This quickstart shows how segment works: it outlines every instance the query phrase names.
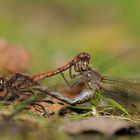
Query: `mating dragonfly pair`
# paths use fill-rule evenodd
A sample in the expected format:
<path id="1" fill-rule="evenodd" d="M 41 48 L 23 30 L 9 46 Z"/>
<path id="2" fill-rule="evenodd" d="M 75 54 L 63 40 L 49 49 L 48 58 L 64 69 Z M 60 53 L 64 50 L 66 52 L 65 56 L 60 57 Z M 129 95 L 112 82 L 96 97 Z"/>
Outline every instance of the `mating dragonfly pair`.
<path id="1" fill-rule="evenodd" d="M 21 95 L 25 95 L 30 96 L 34 95 L 34 91 L 38 91 L 51 96 L 61 101 L 71 105 L 81 104 L 95 98 L 100 97 L 107 101 L 110 101 L 110 103 L 115 103 L 115 105 L 118 105 L 117 102 L 124 105 L 125 102 L 126 107 L 135 105 L 130 102 L 134 100 L 135 98 L 138 102 L 139 101 L 138 97 L 140 94 L 140 82 L 138 81 L 131 80 L 125 79 L 112 78 L 104 76 L 103 76 L 96 70 L 90 66 L 90 56 L 88 53 L 82 52 L 76 56 L 69 62 L 65 65 L 55 70 L 48 72 L 40 74 L 35 75 L 31 77 L 26 75 L 18 74 L 14 74 L 11 76 L 5 77 L 1 77 L 0 82 L 0 89 L 1 91 L 5 91 L 6 94 L 0 99 L 5 100 L 10 100 L 14 98 L 18 97 Z M 50 89 L 51 88 L 41 86 L 38 82 L 46 78 L 56 75 L 57 74 L 61 74 L 63 78 L 69 87 L 71 88 L 77 85 L 81 82 L 84 82 L 86 85 L 85 89 L 80 93 L 78 97 L 72 99 L 65 97 L 61 94 Z M 68 80 L 65 77 L 63 73 L 63 72 L 67 70 L 69 71 L 69 75 L 71 79 L 78 79 L 73 85 L 69 84 Z M 120 105 L 120 108 L 123 112 L 123 110 Z"/>

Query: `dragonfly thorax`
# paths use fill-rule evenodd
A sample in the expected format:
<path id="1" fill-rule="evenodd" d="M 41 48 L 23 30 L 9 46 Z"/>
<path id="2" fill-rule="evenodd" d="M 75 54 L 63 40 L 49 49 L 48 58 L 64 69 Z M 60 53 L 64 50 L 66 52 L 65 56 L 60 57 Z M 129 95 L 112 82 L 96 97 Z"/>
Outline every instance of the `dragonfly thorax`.
<path id="1" fill-rule="evenodd" d="M 102 77 L 99 73 L 99 72 L 93 69 L 91 69 L 87 71 L 83 74 L 84 81 L 85 80 L 91 88 L 95 90 L 99 90 L 100 88 L 99 84 L 100 84 L 101 77 Z"/>

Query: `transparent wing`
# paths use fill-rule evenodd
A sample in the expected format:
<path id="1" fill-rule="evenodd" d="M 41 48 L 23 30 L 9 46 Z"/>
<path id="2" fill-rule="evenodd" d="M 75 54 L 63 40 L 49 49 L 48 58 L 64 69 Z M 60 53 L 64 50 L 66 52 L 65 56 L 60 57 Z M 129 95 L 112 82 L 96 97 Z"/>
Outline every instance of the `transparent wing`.
<path id="1" fill-rule="evenodd" d="M 111 98 L 122 105 L 123 105 L 128 108 L 133 106 L 134 108 L 134 105 L 140 106 L 139 102 L 140 100 L 140 79 L 125 79 L 115 78 L 107 77 L 103 77 L 101 80 L 100 84 L 103 92 L 107 97 Z"/>
<path id="2" fill-rule="evenodd" d="M 102 85 L 102 86 L 106 86 L 105 85 L 111 88 L 125 91 L 128 93 L 130 93 L 132 95 L 136 95 L 140 96 L 140 79 L 123 79 L 117 78 L 107 77 L 103 77 L 101 81 Z"/>

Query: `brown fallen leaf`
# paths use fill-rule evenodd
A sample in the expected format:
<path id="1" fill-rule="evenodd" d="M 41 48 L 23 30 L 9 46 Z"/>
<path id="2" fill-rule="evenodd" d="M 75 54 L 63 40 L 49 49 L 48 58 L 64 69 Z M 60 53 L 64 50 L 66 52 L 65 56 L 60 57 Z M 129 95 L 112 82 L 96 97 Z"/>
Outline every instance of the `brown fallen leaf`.
<path id="1" fill-rule="evenodd" d="M 68 134 L 72 135 L 76 135 L 78 134 L 90 132 L 103 134 L 104 135 L 107 137 L 110 137 L 116 134 L 122 130 L 126 130 L 126 132 L 131 133 L 132 130 L 133 134 L 135 132 L 140 133 L 140 126 L 139 126 L 135 123 L 128 121 L 117 119 L 113 119 L 108 117 L 104 117 L 100 116 L 102 117 L 98 117 L 87 119 L 82 120 L 78 121 L 71 122 L 65 125 L 64 124 L 63 131 L 66 132 Z"/>
<path id="2" fill-rule="evenodd" d="M 80 83 L 76 86 L 72 88 L 66 87 L 58 89 L 59 90 L 57 91 L 65 96 L 66 96 L 70 98 L 74 98 L 80 94 L 85 87 L 85 84 L 86 83 L 82 82 Z"/>
<path id="3" fill-rule="evenodd" d="M 20 73 L 25 72 L 27 69 L 29 65 L 30 59 L 30 53 L 24 48 L 17 47 L 16 45 L 12 45 L 6 42 L 5 40 L 1 39 L 0 40 L 0 57 L 1 55 L 0 63 L 0 67 L 2 72 L 3 70 L 5 74 L 5 71 L 11 73 L 16 73 L 14 72 Z"/>
<path id="4" fill-rule="evenodd" d="M 61 110 L 67 106 L 67 105 L 54 98 L 48 97 L 50 98 L 45 98 L 41 100 L 43 101 L 39 102 L 36 102 L 33 104 L 29 106 L 29 108 L 32 112 L 41 116 L 45 116 L 43 115 L 47 116 L 47 115 L 49 116 L 57 113 Z M 45 112 L 46 114 L 46 115 L 44 114 Z"/>

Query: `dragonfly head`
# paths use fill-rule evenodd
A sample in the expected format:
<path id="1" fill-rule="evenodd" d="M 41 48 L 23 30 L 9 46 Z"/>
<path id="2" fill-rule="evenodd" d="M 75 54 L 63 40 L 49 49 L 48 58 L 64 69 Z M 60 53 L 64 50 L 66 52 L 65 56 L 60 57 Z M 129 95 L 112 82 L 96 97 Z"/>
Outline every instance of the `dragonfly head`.
<path id="1" fill-rule="evenodd" d="M 81 53 L 80 58 L 79 64 L 80 62 L 79 66 L 80 64 L 80 68 L 82 71 L 86 71 L 90 68 L 89 63 L 90 59 L 90 55 L 89 54 L 84 52 L 85 53 Z"/>

